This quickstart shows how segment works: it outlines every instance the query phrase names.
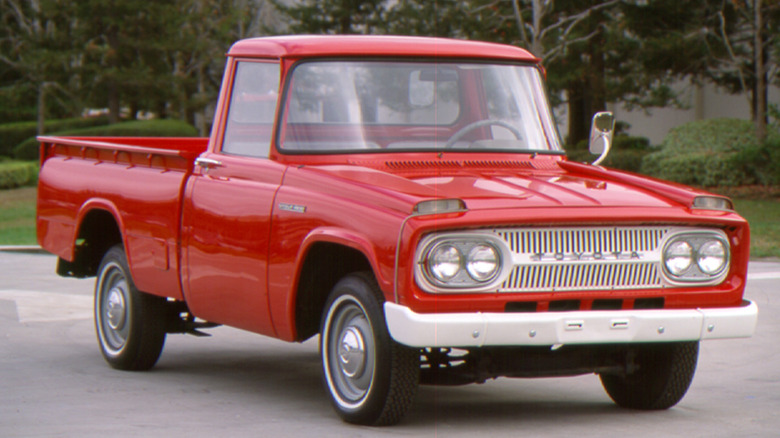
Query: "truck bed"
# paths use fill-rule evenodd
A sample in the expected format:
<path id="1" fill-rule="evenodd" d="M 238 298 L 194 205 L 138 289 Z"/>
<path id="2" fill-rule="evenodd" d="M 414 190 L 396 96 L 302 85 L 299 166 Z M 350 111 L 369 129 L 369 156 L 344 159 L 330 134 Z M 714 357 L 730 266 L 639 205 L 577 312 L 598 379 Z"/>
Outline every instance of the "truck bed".
<path id="1" fill-rule="evenodd" d="M 181 201 L 187 178 L 192 171 L 195 158 L 207 148 L 208 138 L 86 137 L 57 137 L 41 136 L 38 203 L 38 242 L 45 249 L 61 258 L 66 271 L 68 263 L 75 261 L 79 251 L 87 251 L 92 249 L 79 247 L 79 243 L 87 233 L 111 233 L 118 230 L 90 230 L 90 216 L 111 214 L 123 232 L 123 240 L 133 275 L 140 290 L 159 295 L 181 298 L 181 289 L 178 274 L 179 267 L 178 244 L 180 236 Z M 63 272 L 68 275 L 83 276 L 94 274 L 92 272 Z"/>

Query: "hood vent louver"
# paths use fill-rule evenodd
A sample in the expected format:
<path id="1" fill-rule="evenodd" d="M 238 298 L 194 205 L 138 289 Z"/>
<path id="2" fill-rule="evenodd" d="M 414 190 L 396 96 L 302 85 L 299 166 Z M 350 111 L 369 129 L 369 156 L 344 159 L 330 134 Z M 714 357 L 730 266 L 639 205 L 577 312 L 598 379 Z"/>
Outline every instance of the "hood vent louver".
<path id="1" fill-rule="evenodd" d="M 413 160 L 391 161 L 359 161 L 355 160 L 352 164 L 369 167 L 381 170 L 386 169 L 398 171 L 450 170 L 469 169 L 488 169 L 492 170 L 505 169 L 552 170 L 560 170 L 557 160 L 443 160 Z"/>

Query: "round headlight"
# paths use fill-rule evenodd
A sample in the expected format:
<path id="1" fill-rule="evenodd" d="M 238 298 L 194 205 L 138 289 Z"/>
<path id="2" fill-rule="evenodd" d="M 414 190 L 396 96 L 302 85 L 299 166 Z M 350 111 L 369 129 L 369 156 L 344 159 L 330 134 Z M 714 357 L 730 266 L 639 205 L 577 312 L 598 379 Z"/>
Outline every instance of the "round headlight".
<path id="1" fill-rule="evenodd" d="M 462 265 L 462 256 L 459 250 L 454 245 L 440 245 L 432 250 L 428 260 L 428 270 L 435 279 L 441 282 L 446 283 L 455 277 L 461 269 Z"/>
<path id="2" fill-rule="evenodd" d="M 484 282 L 492 279 L 499 269 L 499 256 L 496 249 L 488 245 L 476 245 L 469 252 L 466 264 L 466 269 L 473 280 L 480 282 Z"/>
<path id="3" fill-rule="evenodd" d="M 705 243 L 699 248 L 697 260 L 697 264 L 702 272 L 709 275 L 716 275 L 723 269 L 726 263 L 726 250 L 724 244 L 719 240 L 712 240 Z"/>
<path id="4" fill-rule="evenodd" d="M 687 271 L 693 262 L 693 250 L 691 246 L 688 242 L 682 240 L 678 240 L 667 246 L 664 255 L 665 265 L 669 273 L 677 277 Z"/>

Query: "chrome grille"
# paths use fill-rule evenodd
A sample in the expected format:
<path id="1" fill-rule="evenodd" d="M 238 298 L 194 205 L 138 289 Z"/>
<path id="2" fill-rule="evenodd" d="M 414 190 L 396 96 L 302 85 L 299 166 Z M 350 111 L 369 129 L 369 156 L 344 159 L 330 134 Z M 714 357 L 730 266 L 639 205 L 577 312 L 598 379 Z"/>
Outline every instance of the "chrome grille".
<path id="1" fill-rule="evenodd" d="M 499 289 L 500 292 L 528 292 L 551 291 L 589 290 L 602 289 L 627 289 L 656 288 L 662 286 L 656 263 L 638 263 L 636 264 L 586 264 L 553 266 L 549 265 L 535 266 L 519 266 L 514 269 L 507 280 Z"/>
<path id="2" fill-rule="evenodd" d="M 611 253 L 617 251 L 653 251 L 658 247 L 663 237 L 670 229 L 665 227 L 654 227 L 652 228 L 607 228 L 585 229 L 539 229 L 517 230 L 499 230 L 495 232 L 508 243 L 513 252 L 532 254 L 541 252 L 546 253 L 555 253 L 594 252 Z"/>
<path id="3" fill-rule="evenodd" d="M 661 246 L 665 235 L 670 231 L 670 227 L 605 227 L 592 228 L 548 229 L 544 228 L 501 230 L 493 231 L 508 244 L 513 254 L 513 267 L 508 278 L 499 288 L 499 292 L 529 292 L 618 289 L 642 289 L 662 287 L 662 276 L 659 271 Z"/>

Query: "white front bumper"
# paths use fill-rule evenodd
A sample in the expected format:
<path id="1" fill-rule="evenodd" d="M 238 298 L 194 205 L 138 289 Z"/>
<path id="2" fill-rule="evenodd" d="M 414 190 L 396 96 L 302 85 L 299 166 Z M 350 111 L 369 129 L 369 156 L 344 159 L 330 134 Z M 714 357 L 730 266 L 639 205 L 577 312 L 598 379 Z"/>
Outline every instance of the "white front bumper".
<path id="1" fill-rule="evenodd" d="M 743 301 L 742 306 L 730 308 L 635 310 L 523 313 L 455 313 L 423 314 L 415 313 L 407 307 L 388 302 L 384 304 L 387 325 L 391 336 L 399 343 L 413 347 L 471 347 L 494 346 L 546 346 L 564 344 L 587 344 L 688 341 L 715 339 L 750 337 L 754 333 L 757 322 L 758 308 L 753 301 Z"/>

